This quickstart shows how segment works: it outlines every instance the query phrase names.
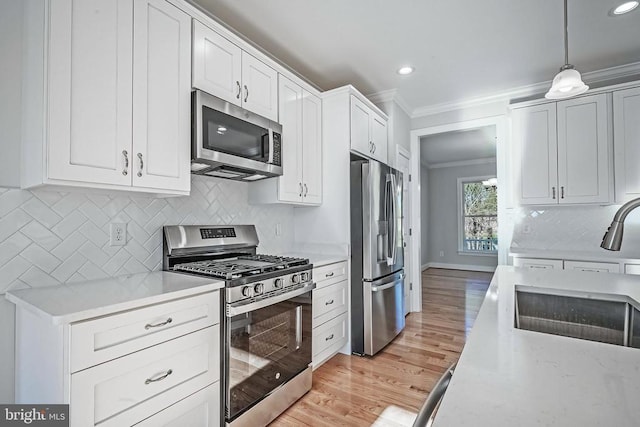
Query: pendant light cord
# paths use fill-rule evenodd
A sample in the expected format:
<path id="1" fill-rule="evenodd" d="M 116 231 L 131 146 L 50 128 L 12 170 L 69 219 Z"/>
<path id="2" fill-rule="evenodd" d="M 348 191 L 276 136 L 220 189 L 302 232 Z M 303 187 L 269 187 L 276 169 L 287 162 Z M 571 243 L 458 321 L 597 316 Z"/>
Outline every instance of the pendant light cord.
<path id="1" fill-rule="evenodd" d="M 564 27 L 565 33 L 564 31 L 565 57 L 565 65 L 569 65 L 568 54 L 568 0 L 564 0 Z"/>

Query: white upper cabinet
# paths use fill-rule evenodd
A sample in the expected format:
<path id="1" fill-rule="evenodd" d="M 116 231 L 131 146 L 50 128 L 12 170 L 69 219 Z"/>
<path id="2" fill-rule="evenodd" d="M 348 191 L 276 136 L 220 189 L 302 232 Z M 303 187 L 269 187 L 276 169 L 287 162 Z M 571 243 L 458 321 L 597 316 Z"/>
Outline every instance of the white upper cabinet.
<path id="1" fill-rule="evenodd" d="M 242 60 L 242 50 L 237 46 L 198 21 L 193 19 L 193 86 L 236 105 L 241 106 L 242 88 L 241 84 L 242 76 L 241 68 Z"/>
<path id="2" fill-rule="evenodd" d="M 134 41 L 133 136 L 133 186 L 189 191 L 190 185 L 190 59 L 191 20 L 188 15 L 163 0 L 135 1 Z"/>
<path id="3" fill-rule="evenodd" d="M 100 0 L 59 0 L 50 3 L 49 29 L 48 82 L 49 87 L 48 100 L 48 175 L 45 171 L 45 179 L 121 185 L 131 185 L 131 177 L 126 166 L 127 159 L 131 160 L 132 108 L 131 96 L 132 88 L 133 8 L 132 0 L 121 0 L 105 2 Z"/>
<path id="4" fill-rule="evenodd" d="M 25 163 L 24 186 L 62 185 L 171 194 L 188 194 L 190 187 L 190 19 L 187 14 L 163 0 L 120 0 L 107 2 L 98 0 L 57 0 L 49 3 L 48 12 L 49 29 L 47 46 L 45 64 L 41 70 L 47 77 L 43 107 L 48 115 L 43 140 L 24 143 Z M 30 162 L 38 154 L 47 153 L 43 162 Z M 37 116 L 37 109 L 28 107 L 25 117 Z M 34 76 L 38 73 L 33 70 L 28 76 Z"/>
<path id="5" fill-rule="evenodd" d="M 517 199 L 521 205 L 531 205 L 609 203 L 611 199 L 612 178 L 611 153 L 611 141 L 609 137 L 607 94 L 598 94 L 569 100 L 515 109 L 512 114 L 514 150 L 515 177 L 517 182 Z"/>
<path id="6" fill-rule="evenodd" d="M 640 87 L 613 92 L 615 168 L 616 196 L 616 202 L 623 203 L 633 198 L 640 197 Z"/>
<path id="7" fill-rule="evenodd" d="M 277 71 L 243 50 L 213 30 L 194 19 L 193 24 L 193 87 L 225 100 L 274 121 L 278 121 L 278 75 Z"/>
<path id="8" fill-rule="evenodd" d="M 557 203 L 557 145 L 556 122 L 556 103 L 550 103 L 532 107 L 516 109 L 512 112 L 513 135 L 515 162 L 516 177 L 518 194 L 518 200 L 521 205 L 534 204 L 548 204 Z"/>
<path id="9" fill-rule="evenodd" d="M 350 147 L 351 149 L 386 164 L 387 160 L 387 146 L 388 142 L 387 125 L 387 121 L 355 96 L 351 95 L 351 103 L 350 110 L 351 114 Z"/>
<path id="10" fill-rule="evenodd" d="M 279 116 L 283 128 L 282 141 L 282 158 L 283 176 L 276 178 L 263 180 L 250 184 L 250 198 L 253 203 L 288 203 L 302 205 L 320 205 L 322 201 L 322 102 L 319 98 L 306 90 L 298 84 L 282 75 L 279 75 Z"/>

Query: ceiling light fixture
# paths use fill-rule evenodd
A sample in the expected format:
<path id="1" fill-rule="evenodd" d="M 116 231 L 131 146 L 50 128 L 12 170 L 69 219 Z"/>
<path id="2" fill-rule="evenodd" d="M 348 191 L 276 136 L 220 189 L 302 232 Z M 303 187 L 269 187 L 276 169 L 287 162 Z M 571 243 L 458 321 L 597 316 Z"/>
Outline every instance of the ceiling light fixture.
<path id="1" fill-rule="evenodd" d="M 406 75 L 411 74 L 414 70 L 414 68 L 410 66 L 403 66 L 397 70 L 397 73 L 401 75 Z"/>
<path id="2" fill-rule="evenodd" d="M 568 55 L 568 11 L 567 0 L 564 0 L 564 38 L 565 60 L 565 64 L 560 68 L 560 72 L 554 77 L 551 87 L 544 97 L 548 99 L 563 99 L 572 97 L 584 93 L 590 88 L 583 83 L 580 73 L 574 69 L 573 65 L 569 64 Z"/>
<path id="3" fill-rule="evenodd" d="M 610 15 L 613 16 L 619 16 L 627 13 L 632 11 L 638 7 L 640 3 L 639 1 L 629 1 L 622 4 L 621 4 L 610 11 Z"/>

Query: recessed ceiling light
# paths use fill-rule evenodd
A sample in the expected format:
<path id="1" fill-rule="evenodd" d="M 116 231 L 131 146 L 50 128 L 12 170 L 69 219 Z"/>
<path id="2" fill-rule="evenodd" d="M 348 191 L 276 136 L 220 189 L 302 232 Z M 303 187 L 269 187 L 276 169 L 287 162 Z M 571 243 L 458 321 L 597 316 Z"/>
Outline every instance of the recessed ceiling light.
<path id="1" fill-rule="evenodd" d="M 640 3 L 639 1 L 629 1 L 622 4 L 621 4 L 610 11 L 610 15 L 615 16 L 617 16 L 625 14 L 629 12 L 630 12 L 638 7 Z"/>
<path id="2" fill-rule="evenodd" d="M 403 75 L 407 75 L 413 72 L 414 70 L 414 68 L 410 66 L 404 66 L 397 70 L 397 73 Z"/>

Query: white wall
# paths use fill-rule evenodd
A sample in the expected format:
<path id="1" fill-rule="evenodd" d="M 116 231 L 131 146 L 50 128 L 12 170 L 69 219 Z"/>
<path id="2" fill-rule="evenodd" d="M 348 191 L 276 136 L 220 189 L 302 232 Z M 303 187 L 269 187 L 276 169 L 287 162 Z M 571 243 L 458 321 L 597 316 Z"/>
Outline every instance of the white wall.
<path id="1" fill-rule="evenodd" d="M 0 0 L 0 59 L 0 110 L 0 185 L 10 187 L 20 187 L 20 172 L 19 168 L 21 129 L 21 110 L 22 102 L 21 98 L 22 64 L 22 30 L 23 2 L 14 0 Z"/>
<path id="2" fill-rule="evenodd" d="M 497 255 L 493 256 L 462 255 L 458 254 L 458 233 L 459 219 L 457 214 L 458 204 L 458 178 L 482 176 L 496 176 L 496 163 L 486 164 L 429 169 L 428 188 L 429 209 L 428 220 L 428 230 L 429 236 L 428 241 L 429 263 L 486 267 L 495 267 L 497 263 Z M 445 254 L 440 256 L 441 251 Z"/>
<path id="3" fill-rule="evenodd" d="M 259 250 L 265 253 L 285 252 L 292 249 L 293 241 L 293 208 L 285 205 L 253 206 L 248 204 L 248 183 L 193 176 L 191 195 L 187 197 L 157 198 L 129 195 L 110 195 L 86 193 L 66 193 L 40 190 L 34 191 L 0 188 L 0 402 L 13 402 L 13 381 L 14 314 L 13 305 L 2 298 L 5 290 L 55 285 L 64 282 L 74 282 L 161 269 L 162 255 L 162 226 L 176 224 L 256 224 L 260 241 Z M 127 224 L 128 243 L 121 247 L 109 247 L 108 231 L 110 222 L 123 222 Z M 281 224 L 281 235 L 275 236 L 277 223 Z"/>
<path id="4" fill-rule="evenodd" d="M 389 119 L 388 123 L 389 133 L 389 137 L 387 155 L 388 158 L 387 163 L 393 167 L 396 167 L 396 158 L 397 150 L 396 146 L 400 146 L 410 153 L 410 141 L 411 119 L 407 114 L 394 100 L 377 104 L 377 106 L 387 114 Z"/>
<path id="5" fill-rule="evenodd" d="M 421 164 L 420 173 L 420 196 L 421 222 L 421 266 L 425 267 L 429 261 L 429 223 L 428 225 L 429 215 L 429 169 L 425 166 Z"/>

